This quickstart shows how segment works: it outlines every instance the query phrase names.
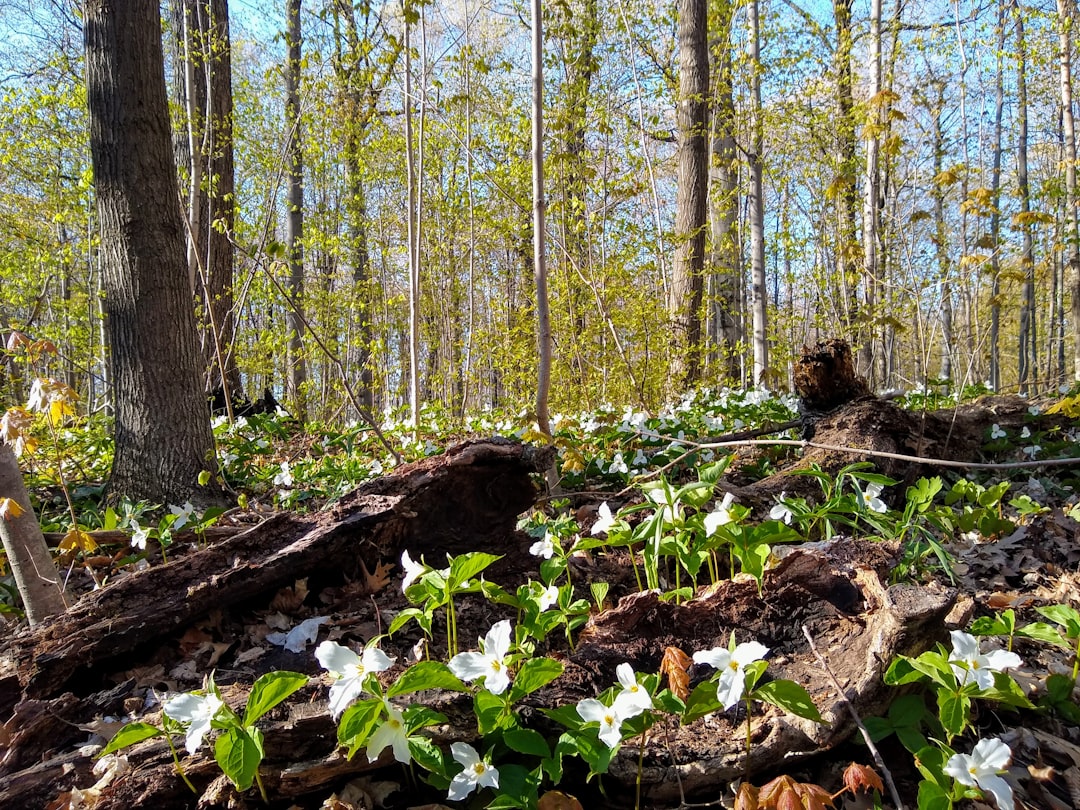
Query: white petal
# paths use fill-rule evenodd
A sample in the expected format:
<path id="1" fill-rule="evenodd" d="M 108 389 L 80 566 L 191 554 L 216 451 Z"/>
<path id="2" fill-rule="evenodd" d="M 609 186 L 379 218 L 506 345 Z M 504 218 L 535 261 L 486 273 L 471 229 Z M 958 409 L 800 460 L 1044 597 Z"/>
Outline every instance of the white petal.
<path id="1" fill-rule="evenodd" d="M 763 659 L 768 652 L 768 648 L 757 642 L 745 642 L 738 645 L 732 654 L 732 658 L 736 663 L 741 668 L 755 661 Z"/>
<path id="2" fill-rule="evenodd" d="M 597 722 L 603 724 L 605 721 L 605 715 L 610 711 L 607 707 L 597 699 L 591 698 L 580 701 L 577 705 L 576 710 L 579 716 L 586 722 Z"/>
<path id="3" fill-rule="evenodd" d="M 510 648 L 511 624 L 509 620 L 503 620 L 496 623 L 489 631 L 484 641 L 483 649 L 486 654 L 495 656 L 500 659 L 504 658 L 508 653 Z"/>
<path id="4" fill-rule="evenodd" d="M 468 767 L 463 771 L 454 776 L 450 785 L 447 798 L 451 801 L 460 801 L 469 795 L 476 788 L 475 773 Z"/>
<path id="5" fill-rule="evenodd" d="M 706 664 L 716 669 L 721 670 L 726 669 L 731 661 L 731 654 L 726 648 L 720 647 L 715 647 L 709 650 L 693 652 L 692 660 L 696 663 L 701 664 Z"/>
<path id="6" fill-rule="evenodd" d="M 500 695 L 506 690 L 510 682 L 507 668 L 502 661 L 493 661 L 491 666 L 486 674 L 484 683 L 484 687 L 493 694 Z M 495 666 L 496 662 L 500 665 Z"/>
<path id="7" fill-rule="evenodd" d="M 637 685 L 635 674 L 629 663 L 625 662 L 618 665 L 616 671 L 617 678 L 620 684 L 625 688 L 629 688 Z"/>
<path id="8" fill-rule="evenodd" d="M 985 666 L 996 671 L 1002 671 L 1008 668 L 1016 668 L 1022 666 L 1023 662 L 1018 654 L 1008 651 L 999 649 L 991 651 L 985 655 Z"/>
<path id="9" fill-rule="evenodd" d="M 488 655 L 476 652 L 466 652 L 455 655 L 448 663 L 450 670 L 459 678 L 466 681 L 471 681 L 489 674 L 490 670 L 490 659 Z"/>
<path id="10" fill-rule="evenodd" d="M 615 715 L 613 723 L 602 722 L 600 731 L 598 736 L 608 747 L 613 749 L 621 743 L 622 736 L 620 727 L 621 725 L 619 718 Z"/>
<path id="11" fill-rule="evenodd" d="M 1010 747 L 998 738 L 993 738 L 978 741 L 972 752 L 972 757 L 977 768 L 981 770 L 986 769 L 993 772 L 1004 769 L 1007 765 L 1012 755 Z"/>
<path id="12" fill-rule="evenodd" d="M 362 664 L 360 656 L 351 650 L 335 642 L 327 640 L 321 643 L 315 650 L 315 657 L 323 668 L 339 676 L 352 671 L 352 669 Z"/>
<path id="13" fill-rule="evenodd" d="M 954 754 L 949 759 L 943 769 L 944 773 L 964 785 L 971 786 L 975 786 L 975 779 L 971 772 L 972 764 L 971 757 L 965 754 Z"/>
<path id="14" fill-rule="evenodd" d="M 364 650 L 361 661 L 365 673 L 383 672 L 391 667 L 396 659 L 391 658 L 376 647 L 368 647 Z"/>
<path id="15" fill-rule="evenodd" d="M 496 789 L 499 785 L 499 774 L 497 769 L 484 761 L 485 766 L 483 772 L 479 774 L 477 781 L 480 786 Z"/>
<path id="16" fill-rule="evenodd" d="M 331 685 L 329 692 L 329 706 L 332 717 L 336 720 L 356 697 L 362 693 L 362 679 L 357 677 L 340 678 Z"/>
<path id="17" fill-rule="evenodd" d="M 740 670 L 733 670 L 729 668 L 724 670 L 717 683 L 717 698 L 726 711 L 738 703 L 742 696 L 745 688 L 745 673 Z"/>
<path id="18" fill-rule="evenodd" d="M 980 789 L 992 795 L 998 807 L 1002 810 L 1013 810 L 1015 805 L 1011 788 L 1003 777 L 996 775 L 989 775 L 985 776 L 979 776 L 976 780 Z"/>

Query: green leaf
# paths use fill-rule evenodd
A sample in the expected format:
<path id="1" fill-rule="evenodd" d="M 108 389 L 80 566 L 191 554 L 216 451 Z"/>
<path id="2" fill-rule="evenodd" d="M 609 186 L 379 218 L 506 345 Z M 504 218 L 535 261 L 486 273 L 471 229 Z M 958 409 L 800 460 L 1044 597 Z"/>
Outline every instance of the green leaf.
<path id="1" fill-rule="evenodd" d="M 966 695 L 959 695 L 942 690 L 937 692 L 938 715 L 943 727 L 951 736 L 956 736 L 962 733 L 969 723 L 971 699 Z"/>
<path id="2" fill-rule="evenodd" d="M 421 736 L 409 737 L 409 747 L 413 760 L 425 769 L 433 774 L 443 775 L 445 779 L 445 784 L 449 784 L 450 779 L 445 775 L 451 761 L 444 751 L 433 743 L 429 738 Z"/>
<path id="3" fill-rule="evenodd" d="M 100 757 L 133 745 L 144 740 L 159 736 L 163 736 L 164 732 L 158 727 L 142 722 L 133 722 L 125 725 L 115 734 L 106 746 L 97 756 Z"/>
<path id="4" fill-rule="evenodd" d="M 1037 608 L 1037 612 L 1054 622 L 1064 627 L 1069 638 L 1075 638 L 1080 637 L 1080 612 L 1066 605 L 1060 604 Z"/>
<path id="5" fill-rule="evenodd" d="M 503 736 L 503 740 L 509 748 L 520 753 L 547 759 L 551 756 L 551 751 L 544 737 L 535 730 L 520 727 L 508 730 Z"/>
<path id="6" fill-rule="evenodd" d="M 263 675 L 255 681 L 248 698 L 242 723 L 245 727 L 251 725 L 268 712 L 308 683 L 308 677 L 300 673 L 285 671 L 273 671 Z"/>
<path id="7" fill-rule="evenodd" d="M 410 621 L 415 619 L 423 626 L 421 620 L 425 615 L 423 611 L 418 608 L 411 607 L 401 610 L 394 618 L 388 628 L 387 634 L 391 635 Z"/>
<path id="8" fill-rule="evenodd" d="M 521 765 L 513 764 L 501 764 L 498 768 L 499 778 L 499 784 L 496 797 L 485 806 L 490 810 L 508 810 L 512 808 L 536 808 L 538 799 L 539 775 Z"/>
<path id="9" fill-rule="evenodd" d="M 387 690 L 387 697 L 393 697 L 431 689 L 441 689 L 459 692 L 467 691 L 466 685 L 456 676 L 452 673 L 446 664 L 435 661 L 424 661 L 413 665 L 403 672 Z"/>
<path id="10" fill-rule="evenodd" d="M 597 729 L 593 728 L 574 732 L 567 732 L 562 736 L 572 741 L 574 748 L 580 757 L 589 765 L 590 771 L 589 778 L 594 775 L 606 773 L 609 767 L 613 751 L 599 739 Z"/>
<path id="11" fill-rule="evenodd" d="M 506 710 L 506 704 L 502 697 L 493 694 L 486 689 L 482 689 L 474 695 L 474 712 L 477 718 L 478 728 L 481 734 L 487 734 L 504 725 L 507 719 Z"/>
<path id="12" fill-rule="evenodd" d="M 998 635 L 1011 636 L 1015 631 L 1015 613 L 1011 609 L 992 617 L 988 616 L 980 617 L 973 621 L 969 629 L 971 635 L 983 636 Z"/>
<path id="13" fill-rule="evenodd" d="M 231 728 L 219 736 L 215 744 L 215 757 L 221 769 L 241 792 L 250 788 L 263 756 L 262 733 L 255 727 L 249 726 L 244 728 Z"/>
<path id="14" fill-rule="evenodd" d="M 518 671 L 514 678 L 510 693 L 511 702 L 515 702 L 546 685 L 560 676 L 564 670 L 563 664 L 553 659 L 542 657 L 527 660 Z"/>
<path id="15" fill-rule="evenodd" d="M 567 565 L 566 558 L 556 555 L 551 558 L 542 561 L 540 565 L 540 576 L 544 583 L 549 584 L 553 583 L 566 569 Z"/>
<path id="16" fill-rule="evenodd" d="M 1063 636 L 1061 631 L 1058 626 L 1053 625 L 1043 622 L 1035 622 L 1019 628 L 1015 634 L 1022 636 L 1068 648 L 1072 646 Z"/>
<path id="17" fill-rule="evenodd" d="M 713 679 L 701 683 L 693 690 L 686 702 L 686 708 L 681 718 L 683 724 L 687 724 L 698 718 L 718 711 L 722 711 L 723 707 L 717 699 L 717 684 Z"/>
<path id="18" fill-rule="evenodd" d="M 359 748 L 365 745 L 382 713 L 383 708 L 382 701 L 378 699 L 370 699 L 355 703 L 343 712 L 339 722 L 337 735 L 339 744 L 349 749 L 348 755 L 350 759 Z"/>
<path id="19" fill-rule="evenodd" d="M 781 708 L 797 716 L 817 722 L 821 722 L 821 716 L 807 690 L 802 686 L 790 680 L 778 679 L 763 684 L 755 690 L 754 696 L 758 698 Z"/>
<path id="20" fill-rule="evenodd" d="M 450 574 L 449 583 L 451 590 L 455 590 L 460 586 L 464 584 L 498 560 L 502 559 L 500 555 L 494 555 L 482 552 L 473 552 L 460 555 L 452 560 L 450 567 Z"/>
<path id="21" fill-rule="evenodd" d="M 952 810 L 953 804 L 947 792 L 934 782 L 923 780 L 919 785 L 917 804 L 918 810 Z"/>

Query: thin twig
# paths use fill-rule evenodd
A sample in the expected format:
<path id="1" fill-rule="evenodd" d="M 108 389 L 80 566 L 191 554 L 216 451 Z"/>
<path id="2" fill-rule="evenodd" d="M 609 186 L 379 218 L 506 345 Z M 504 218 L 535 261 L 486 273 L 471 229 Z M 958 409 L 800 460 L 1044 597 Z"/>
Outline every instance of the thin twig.
<path id="1" fill-rule="evenodd" d="M 814 641 L 806 625 L 802 624 L 801 629 L 809 644 L 811 652 L 830 681 L 841 700 L 845 703 L 869 750 L 876 765 L 880 770 L 897 810 L 905 810 L 905 806 L 902 801 L 891 775 L 870 735 L 853 704 L 847 696 L 835 675 L 817 649 Z"/>

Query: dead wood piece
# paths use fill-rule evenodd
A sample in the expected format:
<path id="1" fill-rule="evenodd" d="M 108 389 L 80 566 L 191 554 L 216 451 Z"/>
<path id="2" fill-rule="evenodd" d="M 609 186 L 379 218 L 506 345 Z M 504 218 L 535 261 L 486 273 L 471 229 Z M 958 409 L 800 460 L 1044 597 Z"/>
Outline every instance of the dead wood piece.
<path id="1" fill-rule="evenodd" d="M 448 550 L 474 550 L 495 537 L 512 535 L 517 515 L 533 503 L 537 490 L 530 476 L 543 468 L 552 451 L 499 439 L 464 443 L 444 454 L 407 465 L 388 476 L 364 484 L 345 497 L 329 512 L 306 516 L 279 514 L 243 533 L 169 563 L 127 577 L 106 588 L 83 597 L 65 613 L 6 641 L 0 653 L 0 681 L 15 674 L 27 698 L 45 698 L 64 690 L 78 673 L 95 670 L 166 634 L 180 630 L 207 613 L 268 593 L 312 573 L 354 569 L 362 559 L 371 571 L 379 560 L 396 560 L 403 546 L 422 551 L 429 543 Z"/>
<path id="2" fill-rule="evenodd" d="M 825 412 L 854 400 L 871 394 L 867 382 L 856 374 L 851 349 L 846 341 L 834 338 L 817 343 L 813 348 L 804 346 L 802 357 L 794 364 L 793 375 L 794 386 L 805 412 Z"/>
<path id="3" fill-rule="evenodd" d="M 622 599 L 616 609 L 600 616 L 584 632 L 567 668 L 578 668 L 572 700 L 613 684 L 617 665 L 627 659 L 637 671 L 657 671 L 665 646 L 681 646 L 686 653 L 726 645 L 733 630 L 738 643 L 755 640 L 769 647 L 769 676 L 789 679 L 806 687 L 825 719 L 823 725 L 803 720 L 769 707 L 756 704 L 751 721 L 754 744 L 747 760 L 745 716 L 732 711 L 703 718 L 682 728 L 673 722 L 654 731 L 646 745 L 641 788 L 650 803 L 678 801 L 680 788 L 690 794 L 712 792 L 733 779 L 780 767 L 792 757 L 808 756 L 836 746 L 854 734 L 855 727 L 846 706 L 818 666 L 800 629 L 806 624 L 860 716 L 881 715 L 893 696 L 881 677 L 896 654 L 916 654 L 942 638 L 943 620 L 957 596 L 954 590 L 935 587 L 887 586 L 887 573 L 894 559 L 887 546 L 849 539 L 794 550 L 765 577 L 762 596 L 753 581 L 724 581 L 689 603 L 672 605 L 647 592 Z M 637 746 L 630 746 L 615 756 L 609 773 L 629 791 L 637 783 L 639 766 Z"/>

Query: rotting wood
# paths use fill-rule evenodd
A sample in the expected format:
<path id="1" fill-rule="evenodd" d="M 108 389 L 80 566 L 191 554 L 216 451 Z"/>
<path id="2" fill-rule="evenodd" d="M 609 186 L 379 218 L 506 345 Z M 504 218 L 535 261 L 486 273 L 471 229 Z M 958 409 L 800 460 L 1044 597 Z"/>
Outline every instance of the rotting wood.
<path id="1" fill-rule="evenodd" d="M 61 692 L 77 676 L 126 654 L 143 644 L 184 627 L 213 609 L 219 609 L 274 590 L 312 572 L 353 569 L 361 559 L 370 569 L 381 559 L 395 559 L 403 542 L 422 547 L 474 550 L 492 536 L 512 533 L 517 515 L 533 503 L 537 490 L 530 476 L 550 460 L 550 451 L 506 440 L 468 442 L 358 487 L 325 513 L 309 515 L 279 514 L 236 536 L 165 565 L 152 567 L 83 597 L 64 614 L 6 640 L 0 654 L 0 717 L 6 718 L 17 696 L 11 690 L 16 678 L 24 698 L 45 698 Z M 417 526 L 416 516 L 423 516 L 423 526 Z"/>

